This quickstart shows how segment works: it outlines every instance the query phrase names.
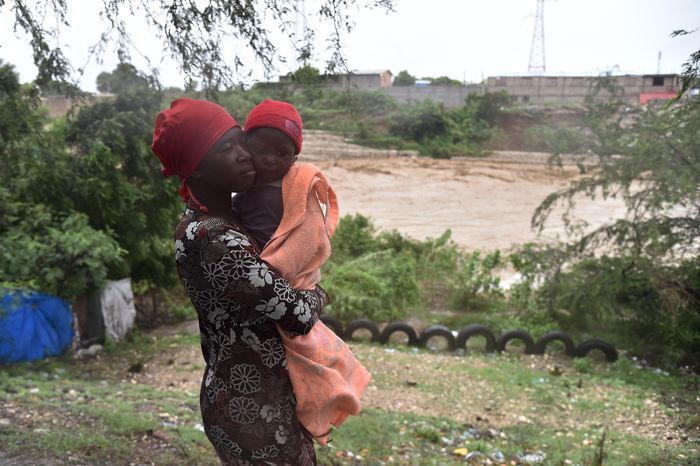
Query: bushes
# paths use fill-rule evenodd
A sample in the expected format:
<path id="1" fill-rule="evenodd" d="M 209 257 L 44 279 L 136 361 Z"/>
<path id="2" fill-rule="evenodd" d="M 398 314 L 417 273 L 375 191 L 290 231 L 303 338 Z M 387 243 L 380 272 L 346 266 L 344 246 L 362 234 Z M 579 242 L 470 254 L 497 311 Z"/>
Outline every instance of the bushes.
<path id="1" fill-rule="evenodd" d="M 501 298 L 505 296 L 499 286 L 501 280 L 493 274 L 494 270 L 502 265 L 501 256 L 498 251 L 485 255 L 482 260 L 480 251 L 476 251 L 471 254 L 461 256 L 458 273 L 454 282 L 454 288 L 452 300 L 452 306 L 457 309 L 467 309 L 478 310 L 487 306 L 493 298 Z"/>
<path id="2" fill-rule="evenodd" d="M 416 276 L 416 262 L 412 254 L 405 248 L 404 239 L 399 235 L 378 235 L 374 226 L 368 218 L 361 215 L 341 217 L 332 241 L 333 253 L 322 274 L 322 284 L 328 292 L 332 302 L 327 311 L 344 320 L 365 317 L 378 321 L 388 321 L 405 317 L 410 310 L 419 307 L 420 301 Z"/>
<path id="3" fill-rule="evenodd" d="M 360 215 L 342 217 L 333 240 L 333 255 L 324 269 L 322 284 L 333 298 L 328 312 L 346 321 L 364 316 L 380 323 L 425 314 L 425 310 L 460 310 L 460 315 L 452 317 L 454 326 L 475 322 L 491 324 L 498 329 L 523 328 L 538 336 L 554 329 L 566 330 L 579 338 L 599 337 L 608 339 L 648 359 L 661 355 L 666 359 L 655 362 L 700 364 L 700 263 L 697 259 L 673 265 L 664 265 L 636 256 L 592 256 L 573 261 L 565 246 L 527 244 L 504 259 L 500 253 L 463 252 L 450 238 L 449 229 L 440 237 L 417 242 L 394 231 L 377 231 L 369 219 Z M 522 277 L 507 290 L 502 290 L 496 271 L 509 264 Z M 483 313 L 476 322 L 468 313 Z"/>
<path id="4" fill-rule="evenodd" d="M 344 320 L 366 317 L 382 323 L 403 318 L 412 313 L 420 313 L 425 306 L 441 308 L 448 307 L 473 310 L 488 307 L 488 303 L 503 298 L 498 289 L 498 278 L 492 276 L 492 272 L 501 265 L 500 255 L 496 252 L 482 258 L 479 253 L 467 254 L 460 250 L 450 238 L 451 232 L 447 230 L 441 237 L 418 241 L 406 237 L 395 231 L 377 232 L 372 222 L 362 215 L 344 216 L 340 221 L 332 242 L 333 252 L 331 259 L 324 269 L 322 283 L 333 300 L 327 311 Z"/>
<path id="5" fill-rule="evenodd" d="M 323 98 L 314 106 L 318 108 L 325 108 L 344 109 L 349 113 L 363 119 L 369 116 L 384 116 L 393 111 L 399 106 L 393 98 L 387 94 L 379 91 L 368 91 L 355 90 L 338 92 L 328 91 L 324 92 Z"/>
<path id="6" fill-rule="evenodd" d="M 470 95 L 465 99 L 464 106 L 454 109 L 446 109 L 443 105 L 427 100 L 402 105 L 391 117 L 390 134 L 412 142 L 419 143 L 420 154 L 441 158 L 463 155 L 479 155 L 487 143 L 498 134 L 495 122 L 496 116 L 500 110 L 503 98 L 501 94 L 488 94 L 484 96 Z"/>
<path id="7" fill-rule="evenodd" d="M 447 113 L 443 107 L 429 100 L 425 100 L 402 106 L 400 110 L 391 116 L 390 134 L 409 140 L 421 143 L 436 139 L 447 135 L 450 122 L 447 116 Z"/>
<path id="8" fill-rule="evenodd" d="M 364 254 L 378 250 L 375 238 L 376 230 L 371 220 L 367 217 L 358 214 L 354 216 L 345 216 L 340 219 L 332 239 L 332 250 L 331 263 L 341 263 L 359 257 Z"/>
<path id="9" fill-rule="evenodd" d="M 511 256 L 511 261 L 524 278 L 511 289 L 511 297 L 522 309 L 520 318 L 529 326 L 548 321 L 565 330 L 584 335 L 606 335 L 643 357 L 665 363 L 683 361 L 687 364 L 700 364 L 700 276 L 700 263 L 697 259 L 673 265 L 665 265 L 637 255 L 605 256 L 589 256 L 574 261 L 560 249 L 527 245 L 518 253 Z"/>
<path id="10" fill-rule="evenodd" d="M 526 129 L 524 133 L 525 144 L 529 150 L 540 151 L 556 154 L 578 154 L 587 152 L 585 135 L 579 130 L 565 127 L 555 128 L 543 125 L 535 125 Z"/>
<path id="11" fill-rule="evenodd" d="M 0 283 L 13 287 L 39 290 L 66 298 L 86 294 L 97 289 L 108 276 L 108 265 L 120 262 L 124 252 L 108 234 L 92 229 L 85 214 L 75 212 L 65 216 L 56 214 L 42 204 L 31 204 L 14 201 L 6 189 L 0 188 L 0 259 L 3 265 L 0 271 Z"/>
<path id="12" fill-rule="evenodd" d="M 328 306 L 327 312 L 346 321 L 362 316 L 377 321 L 389 321 L 401 319 L 407 316 L 411 309 L 415 309 L 419 303 L 419 298 L 415 272 L 415 261 L 410 255 L 389 250 L 369 253 L 348 261 L 332 269 L 324 278 L 323 283 L 329 294 L 332 303 Z"/>
<path id="13" fill-rule="evenodd" d="M 172 232 L 183 207 L 176 193 L 177 185 L 174 180 L 163 181 L 158 160 L 150 150 L 153 116 L 160 110 L 162 96 L 157 85 L 132 67 L 122 64 L 114 72 L 101 74 L 102 84 L 113 78 L 112 89 L 119 93 L 114 98 L 83 107 L 66 119 L 49 120 L 30 97 L 34 93 L 13 85 L 19 79 L 9 66 L 0 67 L 0 98 L 20 107 L 22 115 L 21 125 L 11 123 L 15 116 L 0 112 L 0 127 L 6 127 L 0 147 L 0 185 L 5 188 L 0 216 L 0 242 L 7 259 L 1 261 L 0 280 L 51 292 L 69 299 L 92 291 L 106 279 L 119 279 L 129 275 L 135 280 L 146 280 L 166 288 L 176 283 L 173 261 Z M 130 86 L 114 89 L 128 74 Z"/>

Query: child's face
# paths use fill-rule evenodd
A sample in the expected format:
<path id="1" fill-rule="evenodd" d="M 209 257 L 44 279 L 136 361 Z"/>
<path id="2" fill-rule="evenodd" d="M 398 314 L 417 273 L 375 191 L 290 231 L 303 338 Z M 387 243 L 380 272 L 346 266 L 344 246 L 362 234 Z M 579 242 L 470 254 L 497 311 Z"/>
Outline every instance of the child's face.
<path id="1" fill-rule="evenodd" d="M 280 131 L 272 128 L 257 128 L 247 134 L 247 145 L 252 158 L 256 173 L 255 185 L 263 184 L 282 179 L 288 171 L 296 159 L 295 152 L 295 146 L 293 142 L 290 138 Z"/>

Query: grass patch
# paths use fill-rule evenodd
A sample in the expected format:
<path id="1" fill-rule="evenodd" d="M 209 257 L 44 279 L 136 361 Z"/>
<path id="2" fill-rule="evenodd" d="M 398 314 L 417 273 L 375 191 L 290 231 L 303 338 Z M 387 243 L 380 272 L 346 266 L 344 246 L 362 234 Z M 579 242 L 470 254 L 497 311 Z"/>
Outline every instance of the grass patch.
<path id="1" fill-rule="evenodd" d="M 538 424 L 502 428 L 476 428 L 472 425 L 456 423 L 450 419 L 401 413 L 393 413 L 375 409 L 367 409 L 358 417 L 350 418 L 342 427 L 333 433 L 329 445 L 318 449 L 320 464 L 339 465 L 364 464 L 449 465 L 464 464 L 466 459 L 469 464 L 527 464 L 528 458 L 534 463 L 539 457 L 541 464 L 555 465 L 574 464 L 584 465 L 591 464 L 594 457 L 599 450 L 603 430 L 578 429 L 564 430 L 544 427 Z M 603 448 L 605 464 L 611 466 L 623 466 L 631 464 L 662 464 L 675 465 L 696 464 L 691 452 L 679 447 L 655 445 L 640 437 L 607 431 Z"/>
<path id="2" fill-rule="evenodd" d="M 333 433 L 330 445 L 317 450 L 321 465 L 371 465 L 390 464 L 423 465 L 482 464 L 524 464 L 527 455 L 544 455 L 544 464 L 590 464 L 603 431 L 607 429 L 605 447 L 605 465 L 679 465 L 694 464 L 700 450 L 700 427 L 694 393 L 688 391 L 698 380 L 640 368 L 630 361 L 611 364 L 594 362 L 582 373 L 568 359 L 472 353 L 461 357 L 398 345 L 391 348 L 370 344 L 352 343 L 353 349 L 374 376 L 366 397 L 366 407 L 361 416 L 353 417 Z M 188 361 L 199 340 L 194 337 L 153 338 L 143 335 L 115 346 L 97 360 L 77 361 L 67 358 L 10 366 L 0 370 L 0 404 L 6 408 L 0 416 L 11 423 L 0 423 L 0 457 L 21 458 L 29 448 L 33 456 L 25 464 L 37 464 L 37 460 L 124 465 L 135 462 L 175 465 L 205 465 L 218 463 L 213 449 L 197 425 L 201 421 L 197 394 L 181 389 L 161 389 L 147 383 L 149 369 L 166 365 L 179 379 L 186 377 L 198 382 L 202 371 L 193 363 L 168 365 L 167 360 Z M 681 444 L 668 443 L 658 429 L 684 429 L 689 439 Z M 148 361 L 143 374 L 128 373 L 131 357 Z M 664 404 L 664 397 L 685 402 L 683 411 Z M 656 418 L 676 420 L 659 428 L 648 420 Z M 557 372 L 548 370 L 553 363 L 561 366 Z"/>
<path id="3" fill-rule="evenodd" d="M 129 446 L 123 442 L 116 442 L 101 431 L 90 428 L 69 429 L 62 427 L 55 427 L 50 431 L 21 431 L 10 433 L 0 433 L 0 438 L 7 447 L 10 454 L 20 453 L 26 451 L 45 452 L 59 457 L 65 454 L 76 453 L 81 453 L 88 457 L 98 450 L 100 455 L 106 458 L 128 458 L 130 451 Z"/>
<path id="4" fill-rule="evenodd" d="M 96 407 L 90 406 L 85 409 L 86 414 L 100 421 L 108 433 L 120 435 L 132 435 L 146 432 L 157 428 L 158 424 L 150 417 L 145 416 L 135 411 L 134 406 L 130 403 L 111 403 L 106 407 Z"/>
<path id="5" fill-rule="evenodd" d="M 127 369 L 132 357 L 149 362 L 154 355 L 175 353 L 180 349 L 198 345 L 198 337 L 182 336 L 155 338 L 144 335 L 136 335 L 127 341 L 111 347 L 99 360 L 81 361 L 65 358 L 9 366 L 0 371 L 0 402 L 11 408 L 0 416 L 11 424 L 13 429 L 0 429 L 0 460 L 4 454 L 22 459 L 28 445 L 32 449 L 32 459 L 26 464 L 35 464 L 36 458 L 61 459 L 77 458 L 89 464 L 129 464 L 133 462 L 182 465 L 214 465 L 217 459 L 203 432 L 195 427 L 201 420 L 197 395 L 181 391 L 165 391 L 143 383 L 135 383 Z M 14 413 L 34 413 L 27 417 L 16 417 Z M 193 368 L 189 364 L 185 370 L 201 372 L 201 368 Z"/>
<path id="6" fill-rule="evenodd" d="M 329 446 L 318 448 L 317 453 L 321 464 L 341 465 L 350 464 L 413 464 L 420 465 L 457 464 L 462 461 L 443 452 L 440 443 L 440 433 L 456 426 L 450 420 L 400 413 L 392 413 L 374 409 L 367 409 L 359 416 L 351 418 L 332 434 Z"/>

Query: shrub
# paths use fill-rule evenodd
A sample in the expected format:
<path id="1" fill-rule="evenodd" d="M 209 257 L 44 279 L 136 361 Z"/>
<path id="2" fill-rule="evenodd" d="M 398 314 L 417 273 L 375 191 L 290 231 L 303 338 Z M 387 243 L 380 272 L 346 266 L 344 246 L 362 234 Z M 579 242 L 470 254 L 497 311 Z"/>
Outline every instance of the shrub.
<path id="1" fill-rule="evenodd" d="M 328 313 L 347 321 L 360 317 L 364 317 L 380 322 L 396 320 L 404 318 L 410 310 L 416 308 L 420 301 L 416 281 L 415 260 L 408 254 L 387 250 L 386 251 L 372 252 L 347 261 L 341 265 L 332 268 L 323 278 L 323 285 L 328 292 L 331 301 L 327 309 Z"/>
<path id="2" fill-rule="evenodd" d="M 395 86 L 413 86 L 416 80 L 415 76 L 411 75 L 407 70 L 401 70 L 394 79 L 393 84 Z"/>
<path id="3" fill-rule="evenodd" d="M 442 308 L 448 307 L 473 310 L 484 308 L 504 299 L 498 287 L 500 280 L 491 273 L 501 265 L 500 253 L 493 253 L 482 257 L 480 253 L 466 254 L 451 239 L 450 229 L 439 237 L 419 241 L 411 239 L 394 230 L 377 232 L 371 220 L 359 214 L 354 216 L 346 216 L 341 219 L 332 241 L 333 253 L 323 272 L 323 283 L 334 300 L 328 311 L 342 318 L 372 317 L 380 321 L 398 319 L 426 304 L 431 307 Z"/>
<path id="4" fill-rule="evenodd" d="M 576 154 L 587 152 L 585 135 L 580 131 L 573 128 L 554 128 L 543 125 L 535 125 L 525 129 L 524 136 L 526 147 L 531 150 L 548 152 L 556 154 Z"/>
<path id="5" fill-rule="evenodd" d="M 360 214 L 352 216 L 346 215 L 340 219 L 332 239 L 332 252 L 331 261 L 334 263 L 342 263 L 350 259 L 357 258 L 364 254 L 378 250 L 375 238 L 376 229 L 369 218 Z"/>
<path id="6" fill-rule="evenodd" d="M 442 105 L 429 100 L 414 102 L 403 105 L 392 115 L 389 130 L 390 134 L 419 144 L 421 154 L 438 158 L 466 155 L 479 155 L 483 147 L 497 135 L 495 123 L 497 115 L 505 101 L 502 94 L 488 94 L 484 96 L 469 95 L 465 100 L 464 106 L 454 109 L 447 109 Z"/>
<path id="7" fill-rule="evenodd" d="M 460 155 L 460 152 L 455 145 L 451 143 L 445 138 L 437 139 L 438 138 L 425 141 L 419 146 L 419 153 L 422 155 L 434 158 L 441 159 L 451 158 L 453 156 Z"/>
<path id="8" fill-rule="evenodd" d="M 389 130 L 390 134 L 421 143 L 430 140 L 446 135 L 450 124 L 446 112 L 442 106 L 437 104 L 430 100 L 425 100 L 414 102 L 404 105 L 395 113 L 391 117 L 391 121 Z"/>
<path id="9" fill-rule="evenodd" d="M 57 215 L 41 204 L 29 204 L 12 201 L 6 189 L 0 188 L 0 256 L 3 265 L 0 269 L 0 285 L 11 287 L 39 290 L 68 299 L 94 291 L 107 279 L 109 265 L 120 262 L 124 252 L 110 236 L 89 226 L 86 215 L 75 212 L 65 216 Z"/>
<path id="10" fill-rule="evenodd" d="M 321 108 L 328 108 L 343 109 L 350 113 L 359 117 L 365 119 L 369 116 L 384 116 L 398 108 L 396 101 L 388 94 L 378 91 L 374 91 L 352 90 L 353 91 L 335 92 L 326 92 L 323 99 L 314 107 Z"/>
<path id="11" fill-rule="evenodd" d="M 575 370 L 580 373 L 585 374 L 592 372 L 593 366 L 592 359 L 586 357 L 584 358 L 578 358 L 574 359 L 572 364 Z"/>
<path id="12" fill-rule="evenodd" d="M 457 309 L 465 309 L 476 310 L 483 307 L 489 302 L 489 298 L 498 298 L 503 297 L 503 293 L 499 286 L 501 280 L 492 273 L 502 265 L 501 256 L 498 251 L 485 255 L 482 260 L 480 251 L 476 251 L 469 255 L 465 255 L 461 259 L 458 272 L 455 278 L 454 289 L 452 295 L 452 306 Z"/>
<path id="13" fill-rule="evenodd" d="M 624 344 L 633 352 L 658 362 L 671 363 L 681 361 L 685 364 L 700 365 L 700 262 L 696 259 L 684 261 L 678 264 L 663 264 L 644 257 L 634 255 L 606 256 L 590 256 L 572 260 L 564 248 L 527 246 L 511 256 L 510 261 L 523 278 L 510 289 L 510 297 L 521 309 L 520 319 L 527 322 L 554 321 L 560 328 L 582 335 L 610 335 L 619 344 Z"/>

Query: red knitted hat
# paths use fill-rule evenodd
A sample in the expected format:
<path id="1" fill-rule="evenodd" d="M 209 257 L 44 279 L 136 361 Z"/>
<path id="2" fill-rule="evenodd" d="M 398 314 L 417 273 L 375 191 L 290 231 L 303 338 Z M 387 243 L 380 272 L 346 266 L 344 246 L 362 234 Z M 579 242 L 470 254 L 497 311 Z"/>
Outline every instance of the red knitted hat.
<path id="1" fill-rule="evenodd" d="M 244 127 L 244 131 L 248 132 L 256 128 L 265 127 L 273 128 L 282 132 L 292 140 L 296 148 L 295 156 L 301 152 L 303 138 L 302 137 L 302 123 L 301 116 L 293 105 L 285 102 L 266 99 L 251 110 L 246 119 Z"/>
<path id="2" fill-rule="evenodd" d="M 173 101 L 169 109 L 161 111 L 156 118 L 151 148 L 163 165 L 162 172 L 165 176 L 177 175 L 183 182 L 179 192 L 186 202 L 189 198 L 189 191 L 185 183 L 190 175 L 195 171 L 202 159 L 225 132 L 235 127 L 240 126 L 232 116 L 222 107 L 210 101 L 181 98 Z"/>

